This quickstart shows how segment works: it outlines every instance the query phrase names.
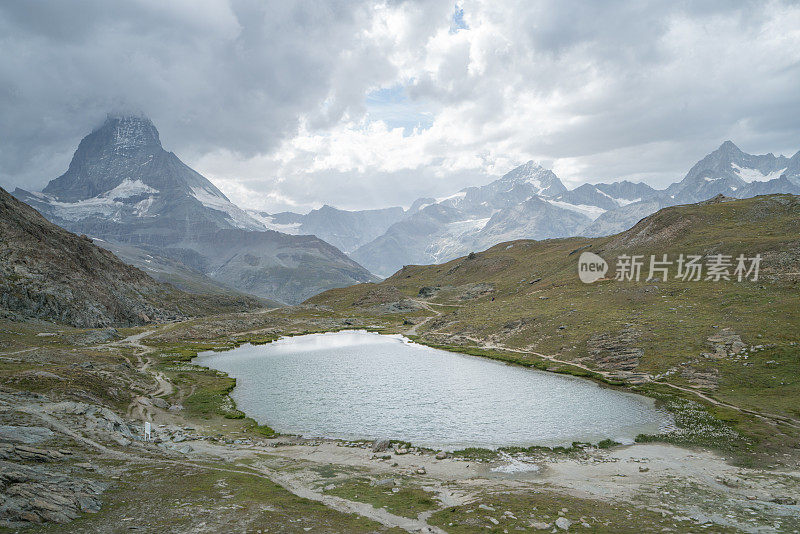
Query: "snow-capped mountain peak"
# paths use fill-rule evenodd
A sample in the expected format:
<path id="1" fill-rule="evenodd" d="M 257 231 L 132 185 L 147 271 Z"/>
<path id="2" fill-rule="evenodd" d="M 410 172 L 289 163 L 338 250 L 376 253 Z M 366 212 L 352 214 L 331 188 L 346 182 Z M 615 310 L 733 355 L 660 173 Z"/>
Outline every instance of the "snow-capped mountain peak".
<path id="1" fill-rule="evenodd" d="M 553 197 L 566 191 L 567 189 L 553 171 L 545 168 L 540 164 L 531 160 L 515 168 L 500 178 L 499 182 L 507 184 L 512 187 L 518 184 L 526 184 L 532 186 L 533 190 L 533 194 L 546 197 Z"/>

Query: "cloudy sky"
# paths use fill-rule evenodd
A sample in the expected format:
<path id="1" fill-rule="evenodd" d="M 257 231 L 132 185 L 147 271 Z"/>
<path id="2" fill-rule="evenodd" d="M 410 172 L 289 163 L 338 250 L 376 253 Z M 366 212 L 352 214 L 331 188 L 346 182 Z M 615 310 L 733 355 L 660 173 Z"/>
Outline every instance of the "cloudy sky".
<path id="1" fill-rule="evenodd" d="M 80 138 L 102 122 L 108 112 L 133 111 L 147 114 L 160 130 L 163 145 L 217 184 L 235 203 L 259 209 L 305 211 L 325 203 L 348 209 L 410 204 L 416 197 L 446 195 L 468 185 L 479 185 L 532 158 L 554 169 L 569 188 L 587 182 L 629 179 L 661 187 L 680 178 L 694 162 L 729 138 L 747 152 L 792 154 L 800 148 L 800 5 L 796 2 L 673 1 L 597 2 L 509 0 L 352 1 L 162 0 L 60 2 L 56 0 L 0 3 L 0 186 L 37 190 L 64 171 Z"/>

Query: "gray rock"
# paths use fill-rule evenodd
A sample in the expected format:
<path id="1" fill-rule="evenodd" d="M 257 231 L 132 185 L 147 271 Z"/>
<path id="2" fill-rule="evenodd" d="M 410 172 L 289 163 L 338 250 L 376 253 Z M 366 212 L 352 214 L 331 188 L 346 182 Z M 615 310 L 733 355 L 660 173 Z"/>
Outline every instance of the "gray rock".
<path id="1" fill-rule="evenodd" d="M 380 439 L 375 441 L 372 448 L 372 452 L 377 453 L 387 451 L 390 446 L 390 441 L 386 439 Z"/>
<path id="2" fill-rule="evenodd" d="M 565 517 L 559 517 L 555 522 L 556 527 L 557 527 L 562 530 L 568 530 L 572 524 L 572 521 L 571 521 Z"/>
<path id="3" fill-rule="evenodd" d="M 168 410 L 170 408 L 170 404 L 165 400 L 159 397 L 150 397 L 150 401 L 152 405 L 156 407 L 164 410 Z"/>
<path id="4" fill-rule="evenodd" d="M 44 427 L 30 426 L 22 426 L 0 425 L 0 441 L 9 441 L 17 443 L 30 444 L 34 444 L 49 440 L 53 437 L 53 432 L 49 429 Z"/>
<path id="5" fill-rule="evenodd" d="M 435 457 L 436 459 L 441 460 L 446 459 L 448 456 L 447 452 L 443 451 L 441 451 L 437 453 Z"/>

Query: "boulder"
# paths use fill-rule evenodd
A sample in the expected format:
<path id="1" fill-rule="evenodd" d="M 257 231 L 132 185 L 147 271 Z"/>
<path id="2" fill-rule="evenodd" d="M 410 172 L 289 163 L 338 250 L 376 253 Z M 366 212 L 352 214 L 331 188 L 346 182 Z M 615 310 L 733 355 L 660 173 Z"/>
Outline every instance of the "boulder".
<path id="1" fill-rule="evenodd" d="M 376 453 L 383 452 L 389 449 L 390 445 L 389 440 L 385 439 L 380 439 L 375 441 L 372 447 L 372 452 Z"/>
<path id="2" fill-rule="evenodd" d="M 572 524 L 570 520 L 565 517 L 559 517 L 555 522 L 556 527 L 557 527 L 562 530 L 568 530 Z"/>
<path id="3" fill-rule="evenodd" d="M 152 405 L 160 409 L 166 410 L 170 409 L 170 404 L 165 400 L 159 397 L 150 397 L 150 401 Z"/>

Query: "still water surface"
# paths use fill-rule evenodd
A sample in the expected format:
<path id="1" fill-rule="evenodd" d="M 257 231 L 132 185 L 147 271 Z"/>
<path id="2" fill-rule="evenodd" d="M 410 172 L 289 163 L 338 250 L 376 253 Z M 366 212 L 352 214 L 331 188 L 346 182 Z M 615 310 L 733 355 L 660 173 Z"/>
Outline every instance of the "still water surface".
<path id="1" fill-rule="evenodd" d="M 281 432 L 307 436 L 358 439 L 390 438 L 407 440 L 417 445 L 448 449 L 470 446 L 493 447 L 515 445 L 557 445 L 580 441 L 597 442 L 606 438 L 629 443 L 638 433 L 655 433 L 670 422 L 667 415 L 655 409 L 651 399 L 601 387 L 591 381 L 518 367 L 476 357 L 447 352 L 412 343 L 400 336 L 389 336 L 358 331 L 296 336 L 260 346 L 245 345 L 227 352 L 202 352 L 193 362 L 225 372 L 238 380 L 232 395 L 237 407 L 262 424 L 267 424 Z"/>

